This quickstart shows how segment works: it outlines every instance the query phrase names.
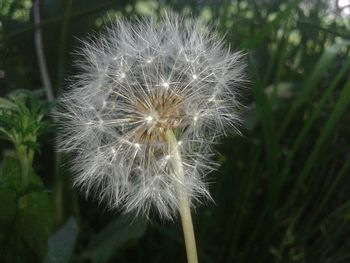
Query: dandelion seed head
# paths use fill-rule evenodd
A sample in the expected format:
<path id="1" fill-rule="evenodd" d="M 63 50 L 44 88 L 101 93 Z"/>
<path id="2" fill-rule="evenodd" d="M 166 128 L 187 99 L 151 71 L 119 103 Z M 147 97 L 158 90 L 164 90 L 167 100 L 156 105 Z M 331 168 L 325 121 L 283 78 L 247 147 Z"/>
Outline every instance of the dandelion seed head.
<path id="1" fill-rule="evenodd" d="M 109 208 L 132 212 L 148 214 L 152 211 L 157 211 L 160 217 L 171 218 L 177 213 L 180 200 L 180 193 L 185 193 L 193 205 L 210 198 L 205 179 L 205 175 L 217 166 L 211 159 L 213 154 L 212 147 L 229 129 L 237 129 L 240 123 L 239 116 L 240 104 L 238 100 L 241 87 L 245 80 L 243 72 L 242 52 L 230 53 L 221 39 L 210 27 L 195 19 L 187 20 L 175 15 L 164 15 L 160 21 L 145 18 L 131 22 L 121 20 L 109 26 L 103 36 L 87 41 L 81 51 L 81 58 L 77 63 L 81 73 L 76 76 L 69 90 L 62 95 L 58 115 L 61 124 L 60 143 L 60 150 L 75 152 L 72 164 L 75 174 L 74 183 L 87 195 L 94 195 L 102 202 L 106 202 Z M 166 140 L 166 133 L 169 129 L 175 134 L 186 179 L 181 181 L 176 177 L 170 160 L 176 158 L 172 153 Z"/>

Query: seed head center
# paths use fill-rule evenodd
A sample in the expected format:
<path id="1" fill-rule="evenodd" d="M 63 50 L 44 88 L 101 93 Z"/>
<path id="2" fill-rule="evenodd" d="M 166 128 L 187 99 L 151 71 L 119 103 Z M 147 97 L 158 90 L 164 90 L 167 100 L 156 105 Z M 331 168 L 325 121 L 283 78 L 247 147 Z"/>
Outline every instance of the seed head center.
<path id="1" fill-rule="evenodd" d="M 164 141 L 165 136 L 165 132 L 169 129 L 176 129 L 184 123 L 185 113 L 183 107 L 183 101 L 181 96 L 172 94 L 165 94 L 161 92 L 155 92 L 155 94 L 151 94 L 147 99 L 142 101 L 138 100 L 136 107 L 142 116 L 140 124 L 135 131 L 136 141 L 144 143 L 148 142 L 153 143 L 157 141 L 160 142 Z"/>

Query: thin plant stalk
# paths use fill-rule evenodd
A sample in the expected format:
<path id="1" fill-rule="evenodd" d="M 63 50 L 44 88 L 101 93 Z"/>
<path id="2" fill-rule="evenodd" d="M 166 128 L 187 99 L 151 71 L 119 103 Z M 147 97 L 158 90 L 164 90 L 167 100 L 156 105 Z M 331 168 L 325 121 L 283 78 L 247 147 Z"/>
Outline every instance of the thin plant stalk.
<path id="1" fill-rule="evenodd" d="M 196 244 L 194 231 L 191 214 L 189 200 L 184 192 L 180 192 L 180 206 L 179 208 L 184 236 L 186 248 L 188 263 L 198 263 Z M 170 151 L 173 158 L 171 158 L 173 167 L 176 175 L 180 181 L 184 182 L 184 171 L 181 159 L 181 155 L 178 147 L 178 143 L 174 134 L 170 129 L 166 133 L 166 139 L 169 145 Z"/>
<path id="2" fill-rule="evenodd" d="M 35 44 L 38 62 L 42 81 L 46 94 L 47 100 L 51 103 L 55 98 L 53 88 L 47 66 L 43 43 L 42 38 L 42 31 L 41 27 L 42 23 L 40 13 L 40 0 L 35 0 L 33 3 L 33 13 L 35 24 Z M 61 154 L 55 151 L 55 177 L 55 188 L 54 192 L 56 208 L 55 215 L 55 225 L 59 225 L 63 222 L 64 218 L 64 203 L 63 190 L 64 184 L 63 179 L 59 172 L 60 162 L 62 157 Z M 63 23 L 64 23 L 62 31 L 63 37 L 64 39 L 66 31 L 67 18 L 70 7 L 72 0 L 68 4 L 68 9 L 66 12 Z M 62 47 L 60 51 L 61 56 L 64 52 L 64 47 Z M 78 214 L 77 210 L 78 209 L 74 208 L 75 213 L 76 217 Z M 59 65 L 59 70 L 62 71 L 60 67 L 62 64 L 60 60 Z M 55 148 L 57 145 L 57 139 L 55 139 Z M 52 115 L 52 116 L 55 121 L 55 115 Z"/>
<path id="3" fill-rule="evenodd" d="M 47 98 L 50 102 L 54 100 L 54 95 L 47 67 L 45 55 L 43 47 L 41 30 L 40 21 L 41 23 L 40 16 L 40 4 L 39 0 L 35 0 L 33 4 L 33 10 L 35 25 L 35 42 L 36 50 L 38 61 L 40 72 Z"/>

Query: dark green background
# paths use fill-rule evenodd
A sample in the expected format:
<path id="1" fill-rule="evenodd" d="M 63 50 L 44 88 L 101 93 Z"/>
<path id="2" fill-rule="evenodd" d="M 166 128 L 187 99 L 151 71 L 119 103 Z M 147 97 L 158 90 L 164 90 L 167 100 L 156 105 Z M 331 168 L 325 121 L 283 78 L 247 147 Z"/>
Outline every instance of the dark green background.
<path id="1" fill-rule="evenodd" d="M 350 20 L 349 9 L 337 7 L 336 0 L 289 0 L 284 1 L 270 0 L 203 0 L 139 1 L 41 0 L 41 24 L 45 51 L 49 73 L 57 97 L 64 88 L 67 78 L 75 73 L 74 53 L 82 44 L 78 41 L 99 30 L 107 17 L 159 16 L 165 8 L 188 16 L 199 16 L 215 26 L 233 49 L 246 51 L 247 73 L 251 82 L 241 96 L 245 107 L 242 111 L 244 122 L 241 136 L 232 135 L 222 140 L 215 158 L 222 164 L 219 170 L 209 175 L 210 187 L 215 203 L 203 204 L 193 212 L 200 262 L 274 263 L 296 262 L 343 263 L 350 262 L 350 115 L 349 111 L 350 97 Z M 0 189 L 0 262 L 185 262 L 185 252 L 179 220 L 163 222 L 153 216 L 148 222 L 143 218 L 128 218 L 115 211 L 107 211 L 98 203 L 79 195 L 72 188 L 70 172 L 65 161 L 70 156 L 59 156 L 59 166 L 55 152 L 55 128 L 52 124 L 40 137 L 30 176 L 31 187 L 24 194 L 19 191 L 19 162 L 16 155 L 11 154 L 12 144 L 4 140 L 0 142 L 1 150 Z M 0 95 L 3 96 L 18 89 L 39 90 L 43 89 L 35 49 L 32 4 L 30 0 L 0 0 Z M 26 209 L 19 210 L 22 201 L 26 203 Z"/>

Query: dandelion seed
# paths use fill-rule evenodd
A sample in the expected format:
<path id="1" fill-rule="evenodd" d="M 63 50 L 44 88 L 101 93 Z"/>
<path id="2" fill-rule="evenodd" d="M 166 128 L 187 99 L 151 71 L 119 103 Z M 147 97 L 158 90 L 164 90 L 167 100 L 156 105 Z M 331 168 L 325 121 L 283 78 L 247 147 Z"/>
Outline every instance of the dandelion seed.
<path id="1" fill-rule="evenodd" d="M 149 124 L 153 122 L 153 117 L 151 116 L 147 116 L 145 119 L 147 122 Z"/>
<path id="2" fill-rule="evenodd" d="M 210 197 L 205 179 L 205 175 L 217 166 L 211 159 L 213 144 L 232 127 L 236 129 L 239 124 L 239 103 L 237 99 L 240 86 L 244 78 L 241 52 L 231 53 L 225 47 L 221 38 L 207 26 L 197 20 L 185 21 L 177 16 L 163 16 L 160 22 L 150 19 L 142 19 L 137 23 L 120 21 L 110 26 L 104 37 L 85 44 L 79 64 L 81 70 L 70 90 L 63 94 L 60 104 L 62 108 L 58 114 L 62 125 L 60 149 L 75 152 L 73 166 L 75 173 L 75 184 L 88 194 L 94 194 L 111 208 L 118 208 L 124 211 L 148 214 L 153 211 L 163 218 L 172 218 L 180 210 L 183 195 L 187 197 L 192 207 Z M 180 172 L 184 174 L 181 178 L 176 175 Z M 191 70 L 195 62 L 196 72 Z"/>
<path id="3" fill-rule="evenodd" d="M 136 143 L 134 144 L 135 148 L 140 149 L 141 145 L 138 143 Z"/>

